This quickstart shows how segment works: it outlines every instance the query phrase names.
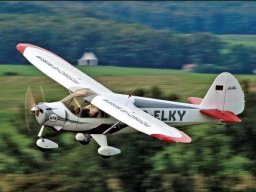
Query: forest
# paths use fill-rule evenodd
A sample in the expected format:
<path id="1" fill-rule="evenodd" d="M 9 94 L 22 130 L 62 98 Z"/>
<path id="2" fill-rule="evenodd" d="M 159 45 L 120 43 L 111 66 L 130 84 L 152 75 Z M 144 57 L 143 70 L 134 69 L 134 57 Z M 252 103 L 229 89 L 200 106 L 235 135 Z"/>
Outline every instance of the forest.
<path id="1" fill-rule="evenodd" d="M 112 20 L 125 23 L 136 23 L 158 29 L 170 29 L 182 33 L 208 32 L 216 34 L 255 34 L 256 28 L 254 27 L 256 18 L 255 13 L 256 3 L 252 1 L 213 1 L 209 2 L 205 1 L 187 1 L 183 2 L 177 1 L 167 1 L 163 2 L 151 1 L 112 1 L 101 1 L 100 3 L 91 1 L 64 2 L 55 1 L 50 3 L 38 2 L 33 2 L 9 2 L 1 3 L 0 13 L 36 14 L 51 15 L 70 17 L 88 17 L 103 20 Z"/>
<path id="2" fill-rule="evenodd" d="M 106 3 L 80 2 L 72 3 L 55 2 L 51 3 L 33 2 L 6 2 L 1 6 L 0 23 L 0 46 L 1 52 L 0 59 L 0 63 L 5 64 L 15 64 L 26 63 L 26 61 L 18 56 L 15 49 L 16 44 L 20 42 L 25 42 L 35 44 L 50 50 L 62 56 L 74 65 L 84 52 L 93 51 L 98 57 L 101 65 L 144 67 L 177 69 L 181 69 L 184 64 L 198 64 L 196 72 L 217 73 L 223 71 L 235 73 L 253 73 L 256 54 L 256 47 L 244 44 L 232 44 L 228 43 L 218 36 L 214 30 L 202 30 L 199 28 L 194 31 L 179 31 L 174 28 L 169 28 L 153 27 L 150 25 L 145 25 L 137 21 L 131 22 L 128 18 L 133 18 L 122 9 L 133 11 L 140 8 L 148 13 L 151 9 L 152 13 L 147 15 L 151 21 L 150 17 L 155 14 L 157 9 L 162 13 L 174 13 L 166 8 L 171 8 L 176 7 L 176 11 L 181 10 L 186 6 L 188 10 L 207 8 L 213 10 L 217 7 L 224 7 L 223 15 L 229 14 L 231 9 L 241 8 L 240 12 L 249 6 L 245 3 L 235 2 L 229 4 L 225 2 L 199 3 L 199 6 L 192 6 L 192 2 L 181 3 L 175 2 L 168 2 L 165 8 L 161 8 L 161 3 L 133 2 Z M 254 15 L 251 14 L 248 18 L 244 16 L 239 18 L 251 20 Z M 208 21 L 206 12 L 199 13 Z M 240 29 L 246 29 L 240 26 L 245 21 L 238 21 Z M 146 4 L 149 5 L 145 10 L 140 7 Z M 91 10 L 96 10 L 94 15 L 90 15 Z M 233 30 L 237 25 L 231 22 Z M 118 8 L 123 7 L 117 10 L 112 4 L 116 4 Z M 187 20 L 192 22 L 195 19 L 192 17 Z M 219 29 L 219 24 L 211 25 Z M 162 19 L 157 17 L 158 21 L 161 23 Z M 121 18 L 122 14 L 124 19 L 116 19 L 116 17 Z M 111 17 L 104 16 L 111 13 Z M 238 30 L 234 33 L 241 34 Z M 71 11 L 72 8 L 79 11 Z M 246 34 L 252 34 L 248 30 Z M 101 18 L 98 14 L 102 12 Z M 247 10 L 247 15 L 251 12 Z M 226 19 L 221 19 L 221 21 L 226 21 Z M 226 26 L 226 22 L 222 25 Z M 104 12 L 100 10 L 107 10 Z"/>

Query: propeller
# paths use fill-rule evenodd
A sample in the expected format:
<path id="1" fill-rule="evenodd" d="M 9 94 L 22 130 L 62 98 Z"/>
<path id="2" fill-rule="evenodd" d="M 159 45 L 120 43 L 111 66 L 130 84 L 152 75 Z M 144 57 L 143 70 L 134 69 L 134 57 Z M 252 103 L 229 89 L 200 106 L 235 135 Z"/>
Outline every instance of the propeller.
<path id="1" fill-rule="evenodd" d="M 42 99 L 45 103 L 45 95 L 43 87 L 40 85 L 40 90 L 42 98 Z"/>
<path id="2" fill-rule="evenodd" d="M 25 119 L 28 132 L 31 133 L 31 129 L 30 128 L 31 123 L 33 122 L 35 113 L 38 111 L 38 107 L 36 106 L 36 102 L 30 87 L 28 86 L 26 93 L 25 100 Z"/>
<path id="3" fill-rule="evenodd" d="M 135 90 L 130 91 L 128 94 L 128 98 L 129 98 L 133 95 L 134 91 Z"/>

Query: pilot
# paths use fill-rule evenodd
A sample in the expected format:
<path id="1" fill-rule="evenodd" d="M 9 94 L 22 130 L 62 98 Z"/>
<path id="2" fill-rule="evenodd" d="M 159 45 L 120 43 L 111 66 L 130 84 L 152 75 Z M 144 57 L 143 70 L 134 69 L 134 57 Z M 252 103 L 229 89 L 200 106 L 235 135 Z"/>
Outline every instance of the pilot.
<path id="1" fill-rule="evenodd" d="M 83 117 L 90 117 L 88 109 L 87 110 L 85 106 L 82 111 L 80 116 Z"/>
<path id="2" fill-rule="evenodd" d="M 95 105 L 90 104 L 86 106 L 83 108 L 87 110 L 90 112 L 88 112 L 90 117 L 96 117 L 98 115 L 99 109 L 94 106 Z"/>

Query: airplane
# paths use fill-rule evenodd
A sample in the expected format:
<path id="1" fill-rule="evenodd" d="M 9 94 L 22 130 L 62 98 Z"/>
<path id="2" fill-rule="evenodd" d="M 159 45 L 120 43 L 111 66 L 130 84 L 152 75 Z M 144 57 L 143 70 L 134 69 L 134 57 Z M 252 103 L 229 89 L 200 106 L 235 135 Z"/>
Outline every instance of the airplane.
<path id="1" fill-rule="evenodd" d="M 192 97 L 187 98 L 189 103 L 185 103 L 121 94 L 115 93 L 76 68 L 60 57 L 50 51 L 34 45 L 25 43 L 19 43 L 16 47 L 19 52 L 32 64 L 42 72 L 66 88 L 71 93 L 61 100 L 56 102 L 42 102 L 36 103 L 31 92 L 27 92 L 30 109 L 37 121 L 42 126 L 38 134 L 37 146 L 43 149 L 54 149 L 59 147 L 57 143 L 43 137 L 44 128 L 52 128 L 58 132 L 65 131 L 76 132 L 75 139 L 82 144 L 88 144 L 92 138 L 99 144 L 98 152 L 102 157 L 107 158 L 121 153 L 120 149 L 108 145 L 107 139 L 107 135 L 116 135 L 126 133 L 141 132 L 163 141 L 173 143 L 189 143 L 192 141 L 189 136 L 175 127 L 179 127 L 202 124 L 224 124 L 228 122 L 238 123 L 242 121 L 237 115 L 243 112 L 245 104 L 244 93 L 237 79 L 231 73 L 223 72 L 217 76 L 204 98 Z"/>

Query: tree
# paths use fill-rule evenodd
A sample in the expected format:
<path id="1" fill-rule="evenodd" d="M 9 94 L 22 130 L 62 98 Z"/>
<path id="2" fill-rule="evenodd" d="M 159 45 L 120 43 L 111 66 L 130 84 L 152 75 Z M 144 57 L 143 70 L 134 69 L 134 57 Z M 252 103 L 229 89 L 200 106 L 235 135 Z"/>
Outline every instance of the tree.
<path id="1" fill-rule="evenodd" d="M 208 33 L 196 33 L 191 35 L 187 38 L 187 39 L 190 52 L 190 56 L 193 63 L 202 64 L 207 63 L 214 64 L 218 64 L 221 53 L 220 52 L 223 47 L 224 43 L 216 36 L 214 36 Z"/>
<path id="2" fill-rule="evenodd" d="M 248 47 L 241 45 L 235 45 L 231 47 L 229 52 L 225 55 L 225 58 L 224 63 L 227 68 L 230 68 L 230 71 L 234 73 L 252 73 L 255 68 L 256 54 L 256 49 L 252 47 Z"/>

